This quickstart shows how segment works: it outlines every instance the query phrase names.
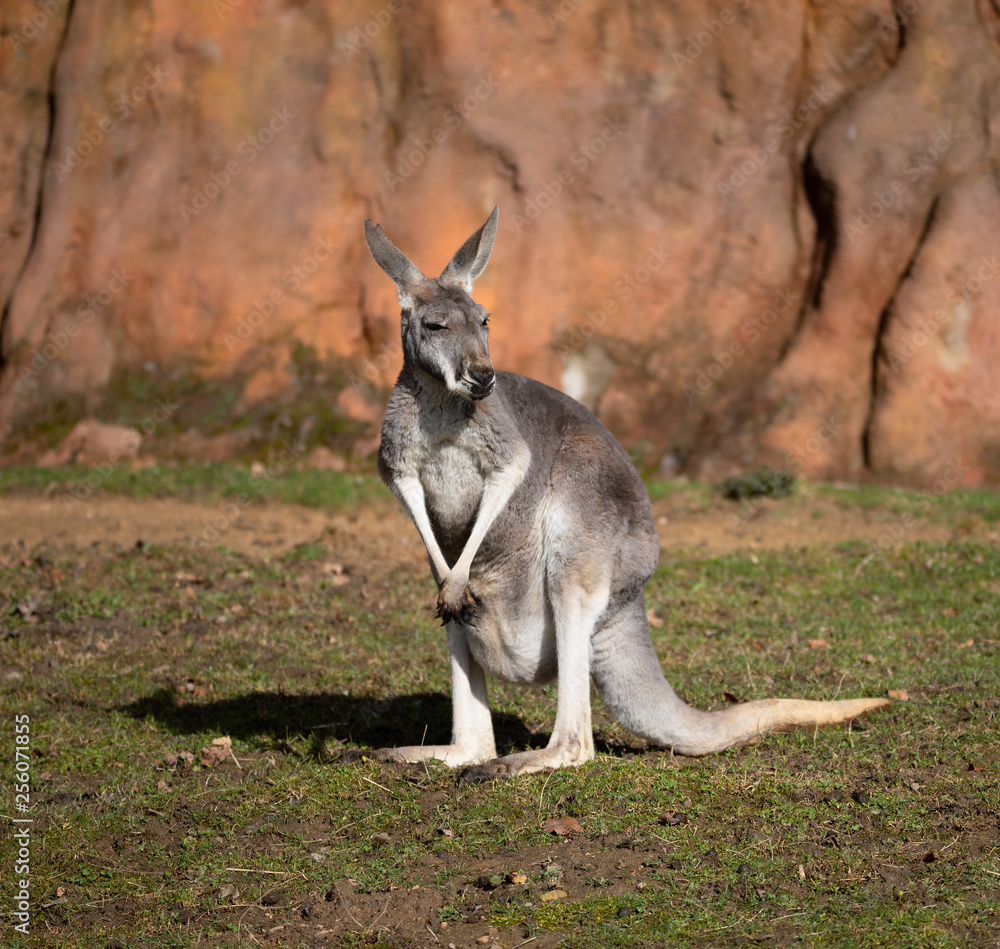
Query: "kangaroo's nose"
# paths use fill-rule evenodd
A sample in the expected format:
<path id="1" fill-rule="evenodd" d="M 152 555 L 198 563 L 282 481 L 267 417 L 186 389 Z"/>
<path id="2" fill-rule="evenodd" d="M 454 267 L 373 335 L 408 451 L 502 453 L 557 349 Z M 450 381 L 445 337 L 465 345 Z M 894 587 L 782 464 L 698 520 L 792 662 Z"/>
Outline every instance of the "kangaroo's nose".
<path id="1" fill-rule="evenodd" d="M 469 376 L 474 383 L 473 398 L 483 398 L 490 394 L 493 388 L 495 381 L 495 371 L 491 368 L 485 371 L 478 371 L 474 369 L 469 369 Z"/>

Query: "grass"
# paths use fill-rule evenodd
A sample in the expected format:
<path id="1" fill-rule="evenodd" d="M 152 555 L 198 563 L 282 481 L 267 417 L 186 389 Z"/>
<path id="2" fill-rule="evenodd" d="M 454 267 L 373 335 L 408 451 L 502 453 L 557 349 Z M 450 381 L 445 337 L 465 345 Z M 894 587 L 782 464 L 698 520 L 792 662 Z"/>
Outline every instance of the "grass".
<path id="1" fill-rule="evenodd" d="M 77 494 L 95 490 L 139 499 L 171 497 L 209 502 L 242 494 L 317 507 L 336 508 L 362 503 L 385 493 L 375 473 L 331 473 L 308 468 L 266 467 L 225 462 L 197 464 L 157 464 L 136 470 L 125 464 L 96 469 L 75 465 L 47 468 L 20 466 L 0 468 L 0 498 L 11 493 L 29 494 L 41 491 Z M 881 512 L 888 515 L 909 514 L 935 521 L 980 517 L 990 525 L 1000 521 L 1000 492 L 987 489 L 961 489 L 917 491 L 874 485 L 831 485 L 806 483 L 794 486 L 795 496 L 784 499 L 789 509 L 819 500 L 831 502 L 839 507 Z M 680 496 L 691 508 L 704 510 L 718 501 L 718 489 L 682 479 L 666 480 L 649 479 L 646 485 L 653 500 Z"/>
<path id="2" fill-rule="evenodd" d="M 859 568 L 868 548 L 859 543 L 785 551 L 736 551 L 718 556 L 667 552 L 647 589 L 656 649 L 673 685 L 701 708 L 778 695 L 825 698 L 908 692 L 889 712 L 847 729 L 784 735 L 705 759 L 684 759 L 641 746 L 594 701 L 598 758 L 582 768 L 462 789 L 444 767 L 340 763 L 347 749 L 449 740 L 447 645 L 432 613 L 433 585 L 423 570 L 375 560 L 358 565 L 343 583 L 324 566 L 345 559 L 343 540 L 326 535 L 266 562 L 223 549 L 164 547 L 24 550 L 0 546 L 0 706 L 11 738 L 14 714 L 30 716 L 32 923 L 26 939 L 5 925 L 4 942 L 13 946 L 473 945 L 484 934 L 503 946 L 706 946 L 753 943 L 845 947 L 988 947 L 1000 940 L 999 743 L 1000 683 L 1000 555 L 995 544 L 906 542 Z M 249 485 L 249 468 L 218 466 L 122 472 L 99 487 L 141 498 L 167 495 L 207 501 Z M 502 749 L 544 744 L 554 718 L 556 691 L 490 684 L 496 730 Z M 288 474 L 273 498 L 357 509 L 378 488 L 370 477 Z M 781 504 L 809 505 L 810 494 L 880 510 L 917 502 L 910 495 L 813 487 Z M 36 493 L 80 477 L 80 472 L 9 470 L 0 474 L 0 495 Z M 583 829 L 560 839 L 542 828 L 551 816 L 574 816 Z M 970 491 L 951 517 L 990 511 L 989 499 Z M 214 762 L 206 750 L 221 735 L 231 739 L 234 758 Z M 688 486 L 693 507 L 723 504 L 702 486 Z M 0 838 L 0 866 L 13 867 L 12 836 Z M 0 771 L 12 803 L 13 753 Z"/>
<path id="3" fill-rule="evenodd" d="M 122 465 L 94 469 L 76 465 L 48 468 L 25 466 L 0 468 L 0 498 L 8 494 L 29 494 L 44 491 L 50 494 L 84 500 L 95 491 L 143 500 L 153 498 L 177 498 L 210 503 L 222 498 L 234 498 L 244 495 L 254 499 L 265 497 L 280 502 L 327 508 L 349 507 L 370 500 L 385 490 L 373 474 L 337 474 L 308 468 L 295 470 L 280 464 L 270 468 L 263 463 L 256 467 L 230 463 L 158 465 L 137 469 Z"/>

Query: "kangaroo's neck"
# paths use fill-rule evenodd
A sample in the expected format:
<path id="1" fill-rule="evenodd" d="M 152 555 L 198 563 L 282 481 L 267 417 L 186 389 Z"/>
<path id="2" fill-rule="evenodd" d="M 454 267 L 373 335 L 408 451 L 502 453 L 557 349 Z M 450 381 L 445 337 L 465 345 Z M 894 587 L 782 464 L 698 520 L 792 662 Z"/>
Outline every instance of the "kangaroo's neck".
<path id="1" fill-rule="evenodd" d="M 417 367 L 405 364 L 396 385 L 408 393 L 424 419 L 434 419 L 438 425 L 462 427 L 474 419 L 481 407 L 480 403 L 473 402 L 449 391 L 446 385 Z"/>
<path id="2" fill-rule="evenodd" d="M 383 446 L 380 455 L 384 463 L 398 470 L 424 465 L 432 454 L 446 445 L 454 446 L 477 459 L 476 464 L 482 471 L 502 467 L 522 448 L 523 440 L 516 421 L 508 407 L 500 380 L 491 395 L 479 401 L 470 401 L 448 391 L 442 383 L 404 363 L 383 423 Z"/>

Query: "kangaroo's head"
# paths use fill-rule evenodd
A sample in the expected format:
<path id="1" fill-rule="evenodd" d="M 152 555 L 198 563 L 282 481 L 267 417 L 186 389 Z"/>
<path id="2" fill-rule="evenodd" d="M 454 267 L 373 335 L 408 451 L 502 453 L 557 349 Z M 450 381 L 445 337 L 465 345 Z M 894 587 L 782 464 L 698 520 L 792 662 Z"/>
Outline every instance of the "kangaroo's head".
<path id="1" fill-rule="evenodd" d="M 428 278 L 387 238 L 381 226 L 366 220 L 364 226 L 366 241 L 375 260 L 396 284 L 402 311 L 402 338 L 404 363 L 421 371 L 461 398 L 476 401 L 489 396 L 495 386 L 495 374 L 488 348 L 488 314 L 471 296 L 473 282 L 485 268 L 490 256 L 495 236 L 499 210 L 495 207 L 487 222 L 464 243 L 438 278 Z"/>

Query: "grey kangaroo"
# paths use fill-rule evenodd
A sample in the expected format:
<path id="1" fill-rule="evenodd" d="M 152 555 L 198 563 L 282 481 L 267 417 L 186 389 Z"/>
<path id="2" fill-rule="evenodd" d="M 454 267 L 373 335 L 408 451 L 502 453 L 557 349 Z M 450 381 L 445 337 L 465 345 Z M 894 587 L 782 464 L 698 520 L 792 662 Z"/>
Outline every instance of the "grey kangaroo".
<path id="1" fill-rule="evenodd" d="M 748 742 L 767 731 L 840 723 L 891 703 L 881 698 L 838 701 L 762 700 L 705 713 L 683 703 L 665 679 L 650 639 L 642 589 L 657 565 L 659 545 L 648 493 L 627 453 L 590 411 L 555 389 L 513 373 L 494 371 L 488 347 L 488 312 L 471 297 L 473 282 L 488 265 L 500 213 L 496 207 L 484 225 L 461 247 L 438 278 L 428 278 L 368 219 L 364 234 L 374 259 L 396 284 L 401 307 L 403 365 L 386 410 L 378 459 L 379 474 L 410 515 L 425 545 L 439 590 L 438 612 L 446 625 L 452 676 L 453 728 L 451 744 L 378 749 L 376 758 L 414 762 L 431 757 L 463 769 L 462 783 L 581 764 L 594 756 L 590 700 L 591 678 L 615 718 L 635 735 L 684 755 L 703 755 Z M 497 757 L 484 673 L 512 683 L 558 682 L 557 712 L 550 741 L 546 748 Z"/>

